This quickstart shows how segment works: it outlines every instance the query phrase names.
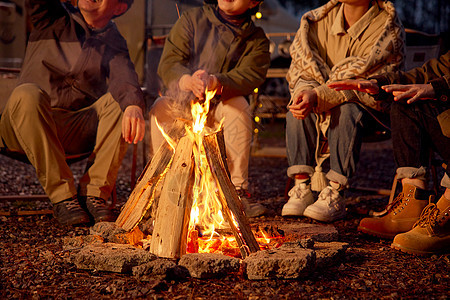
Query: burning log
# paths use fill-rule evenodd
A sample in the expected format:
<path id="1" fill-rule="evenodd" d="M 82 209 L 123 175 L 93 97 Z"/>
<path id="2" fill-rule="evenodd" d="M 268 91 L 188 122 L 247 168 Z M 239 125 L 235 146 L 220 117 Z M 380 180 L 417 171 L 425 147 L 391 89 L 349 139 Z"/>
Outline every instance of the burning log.
<path id="1" fill-rule="evenodd" d="M 203 142 L 209 165 L 210 165 L 219 187 L 221 196 L 219 198 L 222 204 L 222 212 L 225 218 L 228 222 L 236 239 L 243 258 L 247 257 L 250 253 L 254 253 L 260 249 L 258 244 L 252 232 L 246 217 L 243 212 L 243 208 L 239 197 L 227 173 L 227 167 L 225 157 L 225 149 L 223 135 L 223 131 L 218 132 L 204 137 Z M 235 226 L 230 211 L 232 212 L 234 217 L 236 220 L 238 227 Z"/>
<path id="2" fill-rule="evenodd" d="M 153 159 L 147 164 L 129 198 L 122 210 L 116 221 L 116 225 L 128 231 L 132 230 L 138 223 L 153 203 L 155 192 L 159 182 L 164 178 L 164 173 L 171 161 L 173 154 L 173 150 L 166 141 L 159 149 Z"/>
<path id="3" fill-rule="evenodd" d="M 157 192 L 161 182 L 164 180 L 164 175 L 170 165 L 175 150 L 165 141 L 158 150 L 150 162 L 148 162 L 140 176 L 131 194 L 116 221 L 116 225 L 127 231 L 134 229 L 151 206 L 155 200 Z M 180 127 L 182 122 L 176 122 L 169 134 L 171 136 L 177 138 L 185 132 Z"/>
<path id="4" fill-rule="evenodd" d="M 161 193 L 158 204 L 158 209 L 156 214 L 155 223 L 150 248 L 150 252 L 161 257 L 174 258 L 179 258 L 186 253 L 187 242 L 188 226 L 192 204 L 192 197 L 191 197 L 193 182 L 193 163 L 192 154 L 193 142 L 188 136 L 181 138 L 176 148 L 172 164 L 167 174 Z"/>

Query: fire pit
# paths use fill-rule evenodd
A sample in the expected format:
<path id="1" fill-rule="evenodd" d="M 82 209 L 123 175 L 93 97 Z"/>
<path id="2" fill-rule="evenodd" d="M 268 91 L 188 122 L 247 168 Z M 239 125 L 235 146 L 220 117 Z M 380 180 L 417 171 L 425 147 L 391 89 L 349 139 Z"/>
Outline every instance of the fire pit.
<path id="1" fill-rule="evenodd" d="M 91 269 L 128 273 L 132 272 L 138 276 L 148 276 L 152 274 L 188 274 L 193 277 L 206 278 L 235 274 L 244 274 L 251 279 L 280 278 L 300 278 L 345 250 L 346 244 L 334 242 L 326 244 L 322 241 L 334 241 L 337 235 L 333 227 L 300 223 L 285 230 L 274 224 L 260 224 L 251 228 L 238 195 L 230 179 L 226 160 L 224 140 L 220 123 L 216 129 L 205 127 L 210 101 L 215 94 L 206 90 L 206 101 L 191 103 L 192 121 L 178 120 L 168 134 L 161 129 L 166 140 L 145 168 L 116 222 L 108 225 L 96 224 L 91 231 L 92 235 L 100 238 L 89 238 L 94 243 L 82 243 L 83 247 L 76 247 L 80 240 L 68 240 L 68 250 L 75 250 L 74 261 L 78 268 Z M 321 231 L 332 233 L 333 238 L 323 238 Z M 307 233 L 312 226 L 314 234 Z"/>

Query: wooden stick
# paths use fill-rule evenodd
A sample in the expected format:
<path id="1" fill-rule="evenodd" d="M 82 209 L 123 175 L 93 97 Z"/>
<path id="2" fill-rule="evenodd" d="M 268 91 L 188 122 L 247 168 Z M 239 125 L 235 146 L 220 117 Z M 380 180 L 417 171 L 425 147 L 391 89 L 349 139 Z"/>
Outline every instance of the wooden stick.
<path id="1" fill-rule="evenodd" d="M 188 228 L 192 204 L 192 193 L 194 180 L 193 171 L 193 142 L 188 135 L 181 138 L 176 148 L 172 164 L 166 175 L 164 183 L 159 200 L 150 247 L 150 252 L 160 257 L 173 258 L 179 258 L 186 253 Z"/>
<path id="2" fill-rule="evenodd" d="M 146 166 L 133 190 L 116 221 L 116 225 L 127 231 L 132 230 L 138 223 L 152 204 L 154 199 L 154 192 L 158 182 L 163 178 L 166 170 L 170 164 L 173 154 L 173 149 L 169 146 L 167 142 L 164 142 L 152 159 Z"/>
<path id="3" fill-rule="evenodd" d="M 243 211 L 243 208 L 239 197 L 234 186 L 231 181 L 227 171 L 228 170 L 225 158 L 225 146 L 223 136 L 223 131 L 218 132 L 204 137 L 203 143 L 208 161 L 219 187 L 221 197 L 219 197 L 222 203 L 222 209 L 223 215 L 227 217 L 232 230 L 240 247 L 242 258 L 244 258 L 250 254 L 260 250 L 259 246 L 251 230 L 251 228 Z M 233 222 L 231 215 L 227 211 L 231 211 L 237 223 L 237 229 Z"/>

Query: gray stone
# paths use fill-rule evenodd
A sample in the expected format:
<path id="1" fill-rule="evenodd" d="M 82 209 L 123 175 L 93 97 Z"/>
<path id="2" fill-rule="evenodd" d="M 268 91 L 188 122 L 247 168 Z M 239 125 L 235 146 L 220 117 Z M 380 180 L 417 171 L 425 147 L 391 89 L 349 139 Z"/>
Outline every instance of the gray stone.
<path id="1" fill-rule="evenodd" d="M 285 232 L 285 236 L 289 237 L 289 241 L 300 240 L 310 238 L 316 241 L 327 242 L 334 241 L 338 240 L 338 233 L 336 229 L 333 225 L 314 224 L 300 223 L 293 223 L 291 224 L 287 224 L 279 225 L 279 228 Z"/>
<path id="2" fill-rule="evenodd" d="M 314 268 L 316 257 L 315 250 L 299 248 L 284 249 L 280 248 L 279 249 L 259 251 L 250 255 L 243 261 L 246 266 L 246 272 L 249 279 L 253 280 L 274 279 L 278 278 L 291 279 L 301 278 L 308 275 Z"/>
<path id="3" fill-rule="evenodd" d="M 88 245 L 83 248 L 77 253 L 74 254 L 73 261 L 78 269 L 84 269 L 122 273 L 130 273 L 133 267 L 143 264 L 156 259 L 156 256 L 142 249 L 136 248 L 131 245 L 119 244 L 105 243 L 100 245 L 92 244 Z"/>
<path id="4" fill-rule="evenodd" d="M 299 239 L 301 240 L 288 241 L 284 243 L 283 244 L 280 248 L 296 248 L 313 249 L 315 243 L 313 239 L 308 237 L 309 238 Z"/>
<path id="5" fill-rule="evenodd" d="M 125 235 L 126 235 L 126 231 L 120 227 L 116 226 L 114 222 L 99 222 L 90 228 L 90 234 L 93 235 L 97 235 L 102 237 L 106 240 L 104 241 L 110 242 L 124 244 L 128 243 L 128 240 Z"/>
<path id="6" fill-rule="evenodd" d="M 214 278 L 223 277 L 231 273 L 236 273 L 240 270 L 241 264 L 241 260 L 236 258 L 231 257 L 220 254 L 210 253 L 193 253 L 189 254 L 186 254 L 182 256 L 179 262 L 179 265 L 185 267 L 189 272 L 192 277 L 197 278 Z"/>
<path id="7" fill-rule="evenodd" d="M 66 251 L 70 251 L 74 253 L 80 250 L 84 247 L 89 244 L 101 244 L 105 241 L 104 240 L 101 236 L 95 235 L 87 235 L 87 236 L 65 237 L 62 239 L 63 243 L 63 249 Z"/>
<path id="8" fill-rule="evenodd" d="M 186 268 L 177 265 L 175 261 L 169 259 L 159 258 L 158 259 L 151 261 L 135 267 L 133 267 L 132 272 L 139 280 L 144 281 L 150 281 L 156 278 L 167 279 L 183 279 L 189 277 L 189 273 Z"/>
<path id="9" fill-rule="evenodd" d="M 339 258 L 344 254 L 349 245 L 348 243 L 338 242 L 316 242 L 314 248 L 316 255 L 316 267 L 319 268 L 325 267 L 330 264 L 339 262 Z"/>

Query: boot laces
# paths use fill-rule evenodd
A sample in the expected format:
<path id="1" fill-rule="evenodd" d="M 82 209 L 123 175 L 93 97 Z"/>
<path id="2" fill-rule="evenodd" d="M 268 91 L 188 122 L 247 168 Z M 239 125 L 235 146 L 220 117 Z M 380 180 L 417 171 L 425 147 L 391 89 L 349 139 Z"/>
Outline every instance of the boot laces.
<path id="1" fill-rule="evenodd" d="M 399 193 L 394 199 L 392 202 L 387 205 L 386 210 L 389 213 L 396 209 L 402 202 L 404 194 L 403 193 Z"/>
<path id="2" fill-rule="evenodd" d="M 106 206 L 106 200 L 103 199 L 99 197 L 89 197 L 89 201 L 94 205 L 92 206 L 99 207 Z"/>
<path id="3" fill-rule="evenodd" d="M 423 228 L 427 227 L 427 231 L 431 234 L 435 234 L 434 233 L 433 227 L 435 226 L 437 217 L 438 216 L 440 212 L 435 203 L 430 203 L 429 205 L 425 207 L 420 216 L 418 221 L 415 223 L 413 227 L 419 226 Z"/>
<path id="4" fill-rule="evenodd" d="M 78 199 L 74 198 L 73 198 L 69 200 L 66 200 L 64 203 L 67 209 L 68 210 L 70 211 L 75 210 L 80 208 L 80 206 L 78 202 Z"/>

